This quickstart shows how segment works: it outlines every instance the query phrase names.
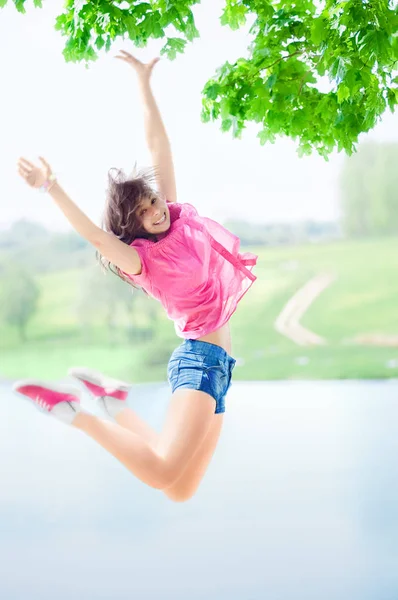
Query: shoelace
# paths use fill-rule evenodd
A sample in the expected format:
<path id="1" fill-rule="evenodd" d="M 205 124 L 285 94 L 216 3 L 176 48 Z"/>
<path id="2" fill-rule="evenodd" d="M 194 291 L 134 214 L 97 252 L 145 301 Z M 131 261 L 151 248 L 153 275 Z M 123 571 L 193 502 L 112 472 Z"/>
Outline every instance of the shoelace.
<path id="1" fill-rule="evenodd" d="M 106 396 L 100 396 L 98 400 L 98 401 L 102 401 L 104 409 L 105 409 L 106 413 L 110 416 L 112 416 L 109 411 L 108 407 L 106 403 Z"/>
<path id="2" fill-rule="evenodd" d="M 34 400 L 39 406 L 47 410 L 49 410 L 51 409 L 51 405 L 44 400 L 39 397 L 41 396 L 36 396 L 36 398 Z"/>

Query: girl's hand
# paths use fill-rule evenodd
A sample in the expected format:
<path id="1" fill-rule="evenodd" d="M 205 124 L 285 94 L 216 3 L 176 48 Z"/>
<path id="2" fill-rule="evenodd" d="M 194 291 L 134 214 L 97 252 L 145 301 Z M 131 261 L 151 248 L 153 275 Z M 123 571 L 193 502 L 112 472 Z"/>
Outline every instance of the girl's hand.
<path id="1" fill-rule="evenodd" d="M 39 157 L 41 162 L 44 164 L 42 168 L 37 167 L 24 158 L 20 158 L 18 162 L 18 171 L 21 176 L 31 188 L 39 188 L 47 181 L 48 181 L 52 173 L 50 165 L 41 157 Z"/>
<path id="2" fill-rule="evenodd" d="M 131 65 L 135 70 L 140 80 L 144 82 L 148 82 L 151 76 L 154 65 L 161 59 L 158 57 L 154 58 L 148 63 L 144 63 L 140 61 L 129 53 L 123 50 L 119 50 L 122 55 L 114 57 L 121 60 Z"/>

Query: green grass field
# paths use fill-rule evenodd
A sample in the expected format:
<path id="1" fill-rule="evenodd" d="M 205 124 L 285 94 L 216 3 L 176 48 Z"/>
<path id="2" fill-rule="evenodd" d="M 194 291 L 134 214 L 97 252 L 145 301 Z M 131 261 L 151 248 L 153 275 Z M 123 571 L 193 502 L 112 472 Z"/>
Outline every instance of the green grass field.
<path id="1" fill-rule="evenodd" d="M 258 280 L 241 302 L 231 321 L 234 357 L 240 359 L 233 375 L 236 380 L 293 379 L 376 378 L 398 377 L 398 348 L 364 347 L 349 341 L 359 334 L 398 334 L 398 239 L 390 239 L 289 247 L 252 249 L 260 258 L 255 272 Z M 125 332 L 131 317 L 125 310 L 120 312 L 112 343 L 103 324 L 104 320 L 99 311 L 90 328 L 81 326 L 77 318 L 76 308 L 83 275 L 82 271 L 72 270 L 44 275 L 37 280 L 42 291 L 38 310 L 27 327 L 28 340 L 21 345 L 14 330 L 4 325 L 0 330 L 0 376 L 9 378 L 22 377 L 58 378 L 63 376 L 70 365 L 85 365 L 103 370 L 111 375 L 139 382 L 165 381 L 168 356 L 180 341 L 175 335 L 173 324 L 164 315 L 159 318 L 155 337 L 149 341 L 127 342 Z M 275 331 L 274 322 L 286 302 L 305 283 L 320 272 L 334 273 L 338 279 L 322 293 L 302 319 L 303 325 L 327 339 L 326 347 L 307 348 L 298 346 Z M 137 306 L 134 319 L 139 324 L 140 316 Z"/>

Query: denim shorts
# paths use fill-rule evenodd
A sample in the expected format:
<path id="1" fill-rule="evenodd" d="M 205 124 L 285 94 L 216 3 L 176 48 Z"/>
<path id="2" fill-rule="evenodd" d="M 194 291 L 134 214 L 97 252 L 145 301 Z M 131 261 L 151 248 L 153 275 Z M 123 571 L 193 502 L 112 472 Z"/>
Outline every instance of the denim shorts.
<path id="1" fill-rule="evenodd" d="M 171 386 L 172 392 L 182 388 L 198 390 L 205 392 L 212 396 L 216 401 L 215 413 L 225 413 L 225 397 L 231 385 L 232 371 L 236 362 L 223 348 L 217 345 L 202 341 L 187 339 L 174 351 L 169 361 L 167 371 L 168 380 Z"/>

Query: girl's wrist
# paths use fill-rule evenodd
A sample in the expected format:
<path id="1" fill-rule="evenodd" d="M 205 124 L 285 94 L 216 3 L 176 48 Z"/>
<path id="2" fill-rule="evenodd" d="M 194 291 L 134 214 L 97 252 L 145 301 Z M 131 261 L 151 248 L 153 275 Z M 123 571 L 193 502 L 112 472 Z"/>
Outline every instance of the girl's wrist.
<path id="1" fill-rule="evenodd" d="M 147 92 L 151 90 L 151 88 L 150 79 L 146 77 L 139 77 L 138 81 L 139 85 L 139 86 L 143 92 Z"/>
<path id="2" fill-rule="evenodd" d="M 47 189 L 48 193 L 56 192 L 59 187 L 60 187 L 58 182 L 59 181 L 55 179 L 52 183 L 50 187 Z"/>
<path id="3" fill-rule="evenodd" d="M 39 191 L 43 193 L 48 192 L 49 192 L 56 183 L 57 181 L 56 176 L 55 174 L 51 174 L 44 183 L 40 186 Z"/>

